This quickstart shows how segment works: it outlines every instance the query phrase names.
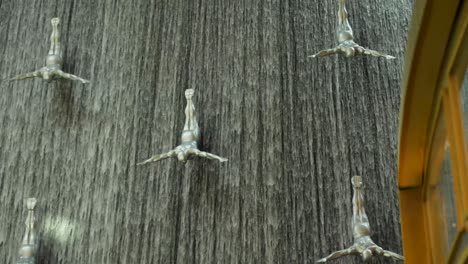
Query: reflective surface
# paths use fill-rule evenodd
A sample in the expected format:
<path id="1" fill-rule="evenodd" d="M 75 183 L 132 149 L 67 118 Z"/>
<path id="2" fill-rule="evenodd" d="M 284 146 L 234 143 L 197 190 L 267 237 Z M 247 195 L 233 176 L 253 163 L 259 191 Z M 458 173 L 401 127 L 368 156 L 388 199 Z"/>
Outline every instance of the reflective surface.
<path id="1" fill-rule="evenodd" d="M 451 160 L 450 156 L 449 147 L 447 143 L 445 157 L 440 173 L 440 181 L 438 187 L 440 192 L 441 202 L 441 210 L 443 210 L 440 215 L 444 219 L 440 219 L 446 223 L 446 228 L 449 245 L 452 245 L 456 237 L 457 231 L 457 215 L 455 199 L 453 176 L 451 166 Z"/>
<path id="2" fill-rule="evenodd" d="M 465 138 L 467 139 L 466 142 L 468 142 L 468 69 L 465 73 L 465 76 L 463 81 L 461 85 L 460 94 L 462 108 L 463 114 L 463 119 L 465 131 Z"/>
<path id="3" fill-rule="evenodd" d="M 428 183 L 428 187 L 426 201 L 426 206 L 428 217 L 428 221 L 431 239 L 431 246 L 434 250 L 430 253 L 435 263 L 444 263 L 448 258 L 457 234 L 457 213 L 456 192 L 458 190 L 454 184 L 455 183 L 452 168 L 451 146 L 448 141 L 445 114 L 445 112 L 441 111 L 439 112 L 436 128 L 433 137 L 430 157 L 428 163 L 427 177 Z"/>
<path id="4" fill-rule="evenodd" d="M 449 256 L 451 248 L 456 237 L 457 231 L 457 224 L 456 219 L 457 213 L 454 192 L 453 177 L 451 167 L 451 162 L 449 148 L 447 143 L 443 159 L 439 165 L 432 165 L 435 166 L 440 166 L 439 170 L 438 181 L 435 185 L 431 185 L 430 194 L 428 202 L 428 209 L 430 216 L 431 235 L 432 247 L 435 248 L 440 248 L 443 250 L 439 253 L 435 251 L 433 253 L 433 259 L 440 261 L 446 260 Z"/>

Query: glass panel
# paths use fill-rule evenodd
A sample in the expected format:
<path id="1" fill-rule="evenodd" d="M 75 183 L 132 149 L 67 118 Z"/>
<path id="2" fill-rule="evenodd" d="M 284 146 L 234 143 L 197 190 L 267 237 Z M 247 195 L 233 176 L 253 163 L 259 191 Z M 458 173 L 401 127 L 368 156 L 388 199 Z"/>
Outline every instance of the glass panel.
<path id="1" fill-rule="evenodd" d="M 454 187 L 451 165 L 450 153 L 448 143 L 446 145 L 445 158 L 441 170 L 440 175 L 441 175 L 438 187 L 440 191 L 441 205 L 441 210 L 440 215 L 442 222 L 445 222 L 446 226 L 447 233 L 448 245 L 451 246 L 455 239 L 457 234 L 457 215 L 455 198 Z"/>
<path id="2" fill-rule="evenodd" d="M 468 69 L 465 74 L 464 80 L 462 80 L 462 86 L 460 90 L 461 103 L 463 112 L 463 119 L 465 130 L 466 142 L 468 142 Z"/>
<path id="3" fill-rule="evenodd" d="M 445 120 L 443 110 L 439 115 L 431 149 L 430 160 L 428 164 L 427 176 L 424 178 L 428 181 L 428 186 L 426 200 L 426 205 L 431 233 L 431 240 L 432 248 L 439 249 L 432 252 L 433 261 L 440 264 L 449 258 L 450 250 L 456 238 L 458 228 L 457 223 L 457 208 L 452 170 L 451 153 L 451 149 L 447 139 Z"/>
<path id="4" fill-rule="evenodd" d="M 454 189 L 451 158 L 450 154 L 451 150 L 447 137 L 446 128 L 445 113 L 441 110 L 438 116 L 437 123 L 432 142 L 431 147 L 428 165 L 426 172 L 425 180 L 427 184 L 425 204 L 426 204 L 428 221 L 431 240 L 432 252 L 432 258 L 434 263 L 443 263 L 449 256 L 451 248 L 456 238 L 457 232 L 457 214 Z"/>

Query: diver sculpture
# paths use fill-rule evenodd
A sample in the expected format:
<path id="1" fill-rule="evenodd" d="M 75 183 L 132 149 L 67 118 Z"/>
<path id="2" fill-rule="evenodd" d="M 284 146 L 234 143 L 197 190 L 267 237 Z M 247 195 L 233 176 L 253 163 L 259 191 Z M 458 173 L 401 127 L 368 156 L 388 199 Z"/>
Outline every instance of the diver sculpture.
<path id="1" fill-rule="evenodd" d="M 49 52 L 46 61 L 46 66 L 39 69 L 33 72 L 17 75 L 9 80 L 22 80 L 30 78 L 37 77 L 49 82 L 54 79 L 61 78 L 79 81 L 84 84 L 90 81 L 81 78 L 72 74 L 66 73 L 62 71 L 62 66 L 63 62 L 62 51 L 60 43 L 60 36 L 58 28 L 58 25 L 60 21 L 59 18 L 53 18 L 51 22 L 53 30 L 50 38 L 51 44 Z"/>
<path id="2" fill-rule="evenodd" d="M 36 263 L 36 256 L 38 245 L 38 239 L 36 234 L 35 225 L 35 219 L 34 212 L 37 201 L 35 198 L 29 198 L 26 203 L 27 203 L 28 215 L 25 223 L 26 225 L 26 229 L 21 246 L 19 253 L 19 258 L 16 264 L 32 264 Z"/>
<path id="3" fill-rule="evenodd" d="M 357 44 L 354 40 L 353 31 L 349 23 L 348 18 L 348 14 L 345 5 L 347 0 L 339 0 L 338 20 L 337 35 L 338 43 L 339 43 L 337 47 L 331 49 L 323 50 L 313 55 L 309 56 L 313 58 L 326 56 L 334 54 L 342 54 L 347 57 L 352 57 L 356 55 L 363 54 L 370 55 L 378 57 L 384 57 L 387 59 L 395 59 L 395 57 L 381 53 L 377 51 L 365 48 Z"/>
<path id="4" fill-rule="evenodd" d="M 324 258 L 317 261 L 318 263 L 322 263 L 344 256 L 352 254 L 360 254 L 365 262 L 368 260 L 374 255 L 380 255 L 398 260 L 404 260 L 404 257 L 398 254 L 383 249 L 374 243 L 370 237 L 370 225 L 364 207 L 364 198 L 362 188 L 362 176 L 354 176 L 351 180 L 354 189 L 353 202 L 353 216 L 351 225 L 353 229 L 354 244 L 349 248 L 337 251 Z"/>
<path id="5" fill-rule="evenodd" d="M 147 160 L 137 164 L 137 165 L 141 165 L 162 160 L 173 157 L 177 157 L 178 160 L 185 163 L 189 159 L 195 156 L 211 159 L 215 159 L 221 162 L 227 161 L 227 159 L 218 156 L 213 154 L 201 151 L 198 148 L 198 141 L 200 136 L 200 132 L 195 113 L 195 109 L 192 101 L 192 97 L 194 93 L 194 89 L 189 89 L 185 91 L 185 96 L 187 100 L 187 105 L 185 111 L 186 118 L 184 127 L 181 138 L 182 143 L 174 149 L 166 153 L 156 155 Z"/>

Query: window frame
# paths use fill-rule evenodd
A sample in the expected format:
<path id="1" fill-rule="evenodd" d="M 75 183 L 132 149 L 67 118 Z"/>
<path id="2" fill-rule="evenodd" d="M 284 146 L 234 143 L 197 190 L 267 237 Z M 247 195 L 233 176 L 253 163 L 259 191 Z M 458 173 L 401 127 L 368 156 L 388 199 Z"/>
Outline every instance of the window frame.
<path id="1" fill-rule="evenodd" d="M 463 123 L 463 115 L 460 97 L 460 91 L 468 63 L 468 47 L 468 32 L 468 2 L 461 0 L 446 1 L 442 0 L 415 0 L 414 5 L 413 21 L 408 40 L 405 67 L 405 76 L 402 88 L 402 94 L 399 155 L 398 160 L 398 181 L 400 192 L 400 201 L 403 245 L 406 263 L 448 263 L 468 261 L 468 248 L 461 248 L 463 236 L 468 235 L 468 155 Z M 441 197 L 433 197 L 429 195 L 431 182 L 437 182 L 440 177 L 441 151 L 444 146 L 441 142 L 437 130 L 441 125 L 441 114 L 445 123 L 444 136 L 449 143 L 457 223 L 457 234 L 449 250 L 448 257 L 443 254 L 444 233 L 439 230 L 443 225 L 439 215 L 433 215 L 441 205 Z"/>

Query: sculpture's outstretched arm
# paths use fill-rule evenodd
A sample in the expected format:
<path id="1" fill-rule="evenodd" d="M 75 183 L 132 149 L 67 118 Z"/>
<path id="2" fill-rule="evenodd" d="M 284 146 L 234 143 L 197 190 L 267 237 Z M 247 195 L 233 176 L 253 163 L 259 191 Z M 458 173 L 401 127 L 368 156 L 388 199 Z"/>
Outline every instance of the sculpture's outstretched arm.
<path id="1" fill-rule="evenodd" d="M 229 159 L 223 158 L 221 157 L 207 152 L 201 151 L 197 149 L 193 149 L 195 150 L 191 150 L 193 151 L 191 152 L 197 156 L 199 156 L 205 158 L 211 159 L 215 159 L 221 162 L 225 162 Z"/>
<path id="2" fill-rule="evenodd" d="M 364 54 L 373 56 L 378 57 L 383 57 L 387 59 L 395 59 L 395 57 L 390 55 L 389 55 L 373 50 L 362 47 L 359 47 L 360 52 Z"/>
<path id="3" fill-rule="evenodd" d="M 176 151 L 174 150 L 172 150 L 166 153 L 156 155 L 144 161 L 137 164 L 139 167 L 139 165 L 143 165 L 148 163 L 155 162 L 165 159 L 173 157 L 177 156 L 176 155 Z"/>
<path id="4" fill-rule="evenodd" d="M 337 48 L 333 48 L 331 49 L 323 50 L 313 55 L 307 57 L 315 58 L 316 57 L 322 57 L 327 56 L 338 53 L 338 49 Z"/>
<path id="5" fill-rule="evenodd" d="M 59 76 L 66 79 L 74 80 L 79 81 L 84 84 L 91 82 L 82 78 L 72 74 L 66 73 L 60 70 L 57 70 L 56 73 Z"/>
<path id="6" fill-rule="evenodd" d="M 54 18 L 51 20 L 52 28 L 52 33 L 50 38 L 51 44 L 50 49 L 48 55 L 61 55 L 60 38 L 60 34 L 58 29 L 58 25 L 60 21 L 59 18 Z"/>
<path id="7" fill-rule="evenodd" d="M 344 256 L 356 253 L 357 252 L 353 245 L 352 247 L 346 249 L 334 252 L 328 256 L 317 261 L 317 263 L 324 263 L 330 260 L 332 260 Z"/>
<path id="8" fill-rule="evenodd" d="M 41 77 L 42 75 L 42 69 L 32 72 L 23 74 L 21 74 L 16 76 L 9 79 L 11 81 L 18 80 L 22 80 L 35 77 Z"/>

